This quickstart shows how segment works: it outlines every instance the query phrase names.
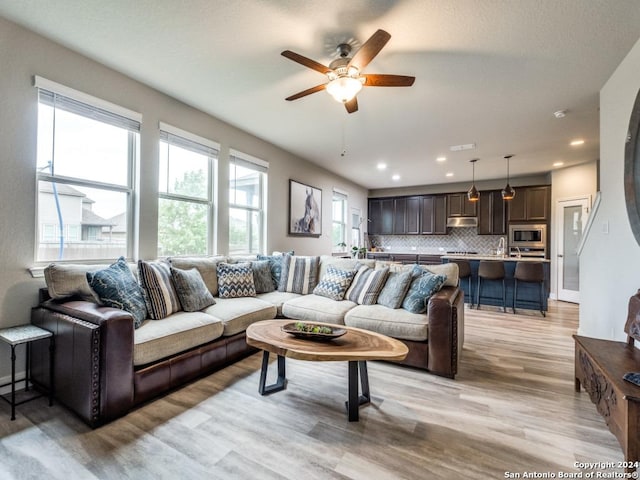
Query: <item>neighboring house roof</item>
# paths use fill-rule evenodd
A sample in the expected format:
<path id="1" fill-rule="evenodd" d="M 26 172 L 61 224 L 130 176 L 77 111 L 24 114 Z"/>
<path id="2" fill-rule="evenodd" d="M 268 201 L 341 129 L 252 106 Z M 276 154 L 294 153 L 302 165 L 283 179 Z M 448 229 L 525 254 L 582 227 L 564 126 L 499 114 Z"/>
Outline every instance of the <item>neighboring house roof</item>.
<path id="1" fill-rule="evenodd" d="M 57 183 L 56 187 L 58 195 L 74 196 L 81 197 L 86 197 L 86 195 L 78 190 L 66 184 L 61 184 Z M 49 193 L 53 194 L 53 183 L 49 182 L 39 182 L 39 191 L 43 193 Z"/>
<path id="2" fill-rule="evenodd" d="M 126 233 L 127 228 L 126 211 L 120 214 L 112 217 L 107 220 L 113 225 L 111 232 L 116 233 Z"/>
<path id="3" fill-rule="evenodd" d="M 90 210 L 86 208 L 82 208 L 82 226 L 111 226 L 116 225 L 109 220 L 108 220 L 101 217 Z"/>

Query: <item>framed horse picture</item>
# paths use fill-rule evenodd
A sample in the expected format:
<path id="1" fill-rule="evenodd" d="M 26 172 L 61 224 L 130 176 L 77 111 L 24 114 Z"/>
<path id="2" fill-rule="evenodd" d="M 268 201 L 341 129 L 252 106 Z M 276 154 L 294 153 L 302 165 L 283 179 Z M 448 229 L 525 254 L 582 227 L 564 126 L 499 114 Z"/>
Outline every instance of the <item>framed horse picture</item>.
<path id="1" fill-rule="evenodd" d="M 322 233 L 322 190 L 293 180 L 289 180 L 289 235 L 319 237 Z"/>

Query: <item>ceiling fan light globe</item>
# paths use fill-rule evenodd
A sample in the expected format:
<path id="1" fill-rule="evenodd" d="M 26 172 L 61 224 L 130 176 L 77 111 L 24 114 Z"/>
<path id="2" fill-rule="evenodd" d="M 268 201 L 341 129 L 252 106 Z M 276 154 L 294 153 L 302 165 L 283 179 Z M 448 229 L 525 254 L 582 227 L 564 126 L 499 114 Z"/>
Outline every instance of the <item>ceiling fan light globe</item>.
<path id="1" fill-rule="evenodd" d="M 353 99 L 362 88 L 363 84 L 360 79 L 346 76 L 342 76 L 331 81 L 325 86 L 327 91 L 338 103 L 345 103 Z"/>

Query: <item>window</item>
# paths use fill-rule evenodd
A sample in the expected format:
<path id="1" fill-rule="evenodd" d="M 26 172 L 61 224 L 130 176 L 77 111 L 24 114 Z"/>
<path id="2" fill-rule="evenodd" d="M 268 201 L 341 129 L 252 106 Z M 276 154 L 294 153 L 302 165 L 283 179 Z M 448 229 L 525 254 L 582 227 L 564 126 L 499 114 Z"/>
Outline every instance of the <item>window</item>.
<path id="1" fill-rule="evenodd" d="M 42 262 L 56 260 L 97 260 L 112 259 L 121 255 L 131 258 L 132 246 L 132 229 L 133 167 L 137 161 L 140 124 L 140 115 L 36 76 L 38 91 L 37 177 L 37 225 L 36 260 Z"/>
<path id="2" fill-rule="evenodd" d="M 265 241 L 266 181 L 268 163 L 237 152 L 232 152 L 230 156 L 229 185 L 229 254 L 249 254 L 264 251 Z"/>
<path id="3" fill-rule="evenodd" d="M 213 246 L 214 205 L 213 200 L 213 174 L 218 156 L 217 144 L 211 141 L 161 123 L 160 127 L 159 186 L 158 256 L 181 255 L 202 255 L 215 250 Z"/>
<path id="4" fill-rule="evenodd" d="M 347 196 L 344 194 L 333 190 L 332 213 L 332 237 L 333 251 L 344 251 L 344 246 L 346 246 L 347 216 Z"/>

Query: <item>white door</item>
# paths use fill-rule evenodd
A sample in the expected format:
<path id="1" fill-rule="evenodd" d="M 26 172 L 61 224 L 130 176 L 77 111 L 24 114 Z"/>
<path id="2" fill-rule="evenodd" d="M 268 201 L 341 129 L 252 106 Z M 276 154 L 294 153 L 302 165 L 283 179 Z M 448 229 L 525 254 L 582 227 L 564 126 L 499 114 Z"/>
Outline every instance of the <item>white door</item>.
<path id="1" fill-rule="evenodd" d="M 558 300 L 579 303 L 579 258 L 577 252 L 577 248 L 582 236 L 590 210 L 590 197 L 557 201 L 557 246 Z"/>

